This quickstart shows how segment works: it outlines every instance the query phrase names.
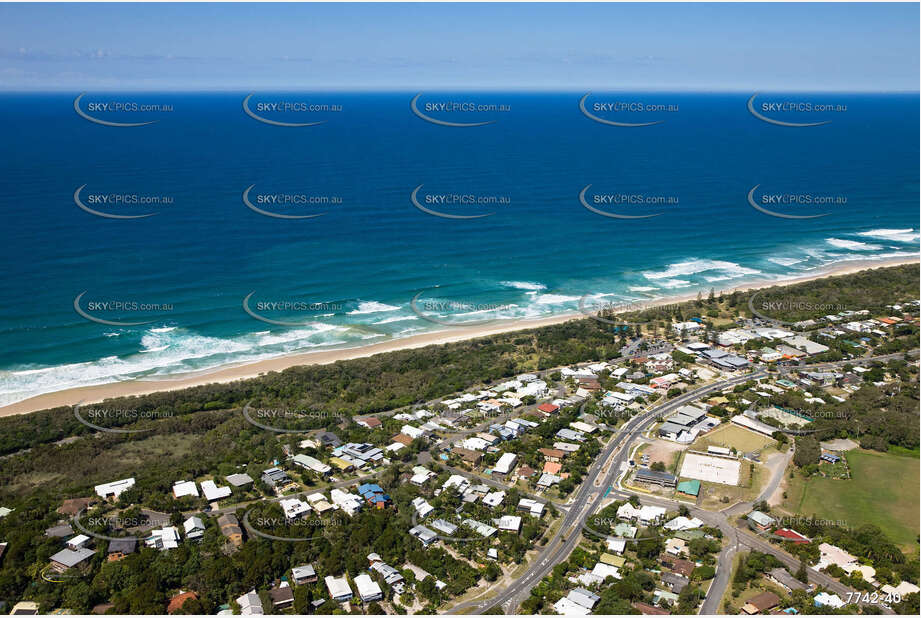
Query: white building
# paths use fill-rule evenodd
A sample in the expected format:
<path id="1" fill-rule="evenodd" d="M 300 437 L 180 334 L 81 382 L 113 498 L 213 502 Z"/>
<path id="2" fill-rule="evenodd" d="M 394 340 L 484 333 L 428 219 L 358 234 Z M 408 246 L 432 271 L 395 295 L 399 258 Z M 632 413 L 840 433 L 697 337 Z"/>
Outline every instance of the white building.
<path id="1" fill-rule="evenodd" d="M 163 551 L 177 548 L 180 540 L 179 530 L 176 527 L 171 526 L 160 529 L 151 530 L 151 535 L 145 542 L 148 547 L 154 548 Z"/>
<path id="2" fill-rule="evenodd" d="M 644 525 L 656 524 L 666 513 L 666 509 L 662 507 L 644 505 L 638 508 L 633 507 L 631 503 L 626 503 L 617 509 L 617 518 L 630 521 L 635 520 Z"/>
<path id="3" fill-rule="evenodd" d="M 117 499 L 123 492 L 135 485 L 135 479 L 132 477 L 95 486 L 95 490 L 96 494 L 105 499 L 111 496 Z"/>
<path id="4" fill-rule="evenodd" d="M 358 590 L 358 594 L 362 602 L 365 603 L 381 600 L 383 596 L 382 590 L 378 584 L 366 573 L 362 573 L 354 578 L 354 582 Z"/>
<path id="5" fill-rule="evenodd" d="M 351 589 L 345 577 L 337 578 L 330 576 L 326 576 L 324 579 L 325 584 L 332 599 L 337 602 L 344 602 L 350 600 L 353 594 Z"/>
<path id="6" fill-rule="evenodd" d="M 178 499 L 186 496 L 199 497 L 198 489 L 196 483 L 193 481 L 179 481 L 174 484 L 172 491 L 173 491 L 174 498 Z"/>
<path id="7" fill-rule="evenodd" d="M 206 499 L 210 502 L 231 496 L 231 489 L 228 487 L 221 487 L 216 485 L 215 481 L 211 480 L 201 481 L 201 489 Z"/>
<path id="8" fill-rule="evenodd" d="M 297 498 L 287 498 L 279 501 L 279 504 L 283 510 L 286 518 L 290 520 L 297 519 L 308 513 L 311 509 L 309 504 Z"/>
<path id="9" fill-rule="evenodd" d="M 503 453 L 495 465 L 494 472 L 499 474 L 508 475 L 514 467 L 517 461 L 517 455 L 512 453 Z"/>

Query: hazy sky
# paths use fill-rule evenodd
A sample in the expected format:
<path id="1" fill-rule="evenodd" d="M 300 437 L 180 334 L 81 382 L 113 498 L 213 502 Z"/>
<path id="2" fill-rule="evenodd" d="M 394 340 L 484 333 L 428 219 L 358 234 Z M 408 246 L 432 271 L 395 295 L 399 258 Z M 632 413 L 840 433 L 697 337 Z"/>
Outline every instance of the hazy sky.
<path id="1" fill-rule="evenodd" d="M 235 89 L 301 89 L 530 88 L 543 89 L 788 90 L 917 91 L 919 82 L 919 6 L 915 4 L 466 4 L 0 4 L 0 90 Z"/>

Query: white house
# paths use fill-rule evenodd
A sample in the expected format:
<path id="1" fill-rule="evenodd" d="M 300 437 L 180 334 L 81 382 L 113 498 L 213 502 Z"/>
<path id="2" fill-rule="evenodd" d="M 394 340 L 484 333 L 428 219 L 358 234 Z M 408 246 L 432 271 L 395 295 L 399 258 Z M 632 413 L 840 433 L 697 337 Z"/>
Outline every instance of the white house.
<path id="1" fill-rule="evenodd" d="M 104 499 L 111 497 L 117 498 L 125 491 L 135 485 L 135 479 L 132 477 L 95 486 L 95 493 Z"/>

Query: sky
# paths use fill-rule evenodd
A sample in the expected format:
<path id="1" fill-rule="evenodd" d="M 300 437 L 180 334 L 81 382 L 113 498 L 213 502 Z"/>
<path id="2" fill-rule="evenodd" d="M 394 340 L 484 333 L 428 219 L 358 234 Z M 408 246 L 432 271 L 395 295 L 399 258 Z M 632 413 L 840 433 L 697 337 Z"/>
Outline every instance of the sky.
<path id="1" fill-rule="evenodd" d="M 919 5 L 915 3 L 725 4 L 483 4 L 479 3 L 381 4 L 4 4 L 0 4 L 0 91 L 93 90 L 244 90 L 262 88 L 297 90 L 527 89 L 554 90 L 843 91 L 919 91 Z"/>

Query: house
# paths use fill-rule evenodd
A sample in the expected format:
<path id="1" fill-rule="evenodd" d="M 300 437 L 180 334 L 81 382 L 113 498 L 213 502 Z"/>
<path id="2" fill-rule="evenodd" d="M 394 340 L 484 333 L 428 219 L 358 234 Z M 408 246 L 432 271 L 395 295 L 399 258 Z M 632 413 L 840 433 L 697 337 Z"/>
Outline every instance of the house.
<path id="1" fill-rule="evenodd" d="M 520 479 L 524 479 L 526 480 L 537 474 L 535 470 L 529 466 L 523 465 L 517 468 L 516 476 Z"/>
<path id="2" fill-rule="evenodd" d="M 821 570 L 832 564 L 833 564 L 846 571 L 852 570 L 851 567 L 857 565 L 858 559 L 844 550 L 836 546 L 826 543 L 819 544 L 820 558 L 816 566 L 816 570 Z"/>
<path id="3" fill-rule="evenodd" d="M 497 532 L 497 528 L 470 518 L 467 518 L 461 523 L 465 526 L 473 530 L 485 538 L 489 538 Z"/>
<path id="4" fill-rule="evenodd" d="M 120 560 L 126 556 L 135 552 L 137 545 L 137 539 L 133 537 L 128 537 L 110 540 L 108 545 L 107 552 L 107 561 L 116 561 Z"/>
<path id="5" fill-rule="evenodd" d="M 555 413 L 559 410 L 559 406 L 551 403 L 543 403 L 537 407 L 537 410 L 547 416 Z"/>
<path id="6" fill-rule="evenodd" d="M 473 465 L 478 465 L 482 457 L 482 453 L 469 449 L 461 447 L 454 447 L 451 452 L 456 455 L 457 455 L 464 461 Z"/>
<path id="7" fill-rule="evenodd" d="M 779 585 L 789 592 L 796 590 L 807 590 L 807 586 L 803 583 L 794 577 L 785 569 L 781 567 L 778 567 L 768 571 L 767 575 L 768 579 Z"/>
<path id="8" fill-rule="evenodd" d="M 75 551 L 83 547 L 87 546 L 90 540 L 89 536 L 81 534 L 70 539 L 65 543 L 66 547 Z"/>
<path id="9" fill-rule="evenodd" d="M 293 591 L 286 581 L 283 581 L 276 587 L 271 588 L 268 592 L 273 608 L 279 610 L 283 610 L 293 606 L 294 600 L 294 596 Z"/>
<path id="10" fill-rule="evenodd" d="M 414 485 L 421 487 L 430 479 L 437 475 L 435 473 L 422 466 L 415 466 L 413 469 L 413 475 L 410 479 L 410 482 Z"/>
<path id="11" fill-rule="evenodd" d="M 292 568 L 292 578 L 295 584 L 300 585 L 316 582 L 317 580 L 317 575 L 314 568 L 310 563 L 305 565 L 299 566 Z"/>
<path id="12" fill-rule="evenodd" d="M 669 567 L 674 572 L 689 579 L 696 567 L 696 564 L 688 560 L 671 557 L 670 556 L 661 561 Z"/>
<path id="13" fill-rule="evenodd" d="M 243 487 L 249 485 L 253 483 L 253 479 L 248 474 L 242 473 L 235 473 L 237 474 L 232 474 L 225 477 L 228 483 L 235 487 Z"/>
<path id="14" fill-rule="evenodd" d="M 297 454 L 292 459 L 293 463 L 301 467 L 321 475 L 326 475 L 330 473 L 332 469 L 329 465 L 325 464 L 313 457 L 302 454 Z"/>
<path id="15" fill-rule="evenodd" d="M 240 615 L 261 615 L 265 614 L 259 595 L 253 590 L 237 598 L 236 601 L 240 608 Z"/>
<path id="16" fill-rule="evenodd" d="M 286 472 L 277 467 L 273 467 L 263 471 L 261 479 L 268 486 L 276 489 L 288 486 L 292 481 Z"/>
<path id="17" fill-rule="evenodd" d="M 331 598 L 337 602 L 344 602 L 350 600 L 353 595 L 352 591 L 345 577 L 337 578 L 330 576 L 326 576 L 324 581 Z"/>
<path id="18" fill-rule="evenodd" d="M 387 585 L 392 587 L 398 592 L 403 588 L 402 583 L 404 579 L 398 570 L 378 559 L 371 562 L 370 569 L 378 574 L 384 581 Z"/>
<path id="19" fill-rule="evenodd" d="M 566 598 L 578 605 L 589 610 L 591 610 L 600 600 L 599 596 L 583 588 L 577 588 L 571 591 L 570 591 Z"/>
<path id="20" fill-rule="evenodd" d="M 660 578 L 664 585 L 670 589 L 673 594 L 680 594 L 683 589 L 688 585 L 689 579 L 677 573 L 669 572 L 660 573 Z"/>
<path id="21" fill-rule="evenodd" d="M 392 437 L 392 442 L 401 444 L 405 446 L 409 446 L 412 444 L 413 438 L 408 435 L 404 433 L 399 433 Z"/>
<path id="22" fill-rule="evenodd" d="M 282 509 L 287 520 L 292 521 L 300 518 L 310 512 L 311 508 L 309 504 L 297 498 L 281 499 L 278 504 Z"/>
<path id="23" fill-rule="evenodd" d="M 547 473 L 543 473 L 537 482 L 537 487 L 542 490 L 547 489 L 554 485 L 559 483 L 563 479 L 559 476 Z"/>
<path id="24" fill-rule="evenodd" d="M 221 515 L 218 519 L 218 522 L 222 535 L 226 538 L 236 547 L 240 547 L 243 542 L 243 532 L 235 515 L 229 513 Z"/>
<path id="25" fill-rule="evenodd" d="M 542 471 L 544 474 L 557 475 L 561 472 L 562 468 L 562 464 L 558 462 L 546 461 L 544 464 Z"/>
<path id="26" fill-rule="evenodd" d="M 178 499 L 184 497 L 199 497 L 198 489 L 196 483 L 193 481 L 177 481 L 173 486 L 173 492 L 174 498 Z"/>
<path id="27" fill-rule="evenodd" d="M 779 605 L 781 600 L 777 595 L 772 592 L 763 592 L 750 599 L 742 606 L 742 612 L 748 615 L 759 614 L 765 614 Z"/>
<path id="28" fill-rule="evenodd" d="M 379 585 L 366 573 L 362 573 L 354 578 L 354 582 L 358 591 L 359 597 L 363 603 L 367 603 L 383 599 L 383 592 Z"/>
<path id="29" fill-rule="evenodd" d="M 543 448 L 538 449 L 538 451 L 543 456 L 546 461 L 556 462 L 560 462 L 565 456 L 566 452 L 558 449 Z"/>
<path id="30" fill-rule="evenodd" d="M 201 518 L 193 516 L 184 521 L 185 538 L 189 541 L 199 541 L 203 538 L 205 531 L 205 525 Z"/>
<path id="31" fill-rule="evenodd" d="M 517 510 L 522 511 L 527 511 L 532 516 L 541 517 L 545 507 L 544 503 L 528 498 L 523 498 L 518 502 Z"/>
<path id="32" fill-rule="evenodd" d="M 657 524 L 666 513 L 665 507 L 649 506 L 642 506 L 637 508 L 628 502 L 620 506 L 617 511 L 617 518 L 632 521 L 637 521 L 643 525 L 647 525 Z"/>
<path id="33" fill-rule="evenodd" d="M 521 524 L 521 517 L 519 516 L 505 515 L 500 518 L 492 521 L 499 530 L 519 532 Z"/>
<path id="34" fill-rule="evenodd" d="M 112 498 L 117 499 L 125 491 L 133 487 L 135 483 L 135 479 L 133 477 L 95 486 L 95 491 L 98 496 L 104 499 Z"/>
<path id="35" fill-rule="evenodd" d="M 408 531 L 410 535 L 420 540 L 424 546 L 428 546 L 438 538 L 438 535 L 430 529 L 421 525 L 416 525 Z"/>
<path id="36" fill-rule="evenodd" d="M 808 543 L 812 541 L 809 538 L 791 529 L 783 528 L 784 529 L 779 529 L 774 532 L 774 537 L 780 537 L 781 540 L 788 541 L 799 544 Z"/>
<path id="37" fill-rule="evenodd" d="M 457 531 L 457 526 L 453 524 L 442 519 L 436 519 L 429 524 L 437 530 L 449 536 L 453 535 Z"/>
<path id="38" fill-rule="evenodd" d="M 374 508 L 383 509 L 391 502 L 390 496 L 378 485 L 373 483 L 366 483 L 359 486 L 358 492 L 367 503 Z"/>
<path id="39" fill-rule="evenodd" d="M 687 542 L 681 539 L 675 538 L 666 539 L 665 548 L 666 553 L 676 556 L 678 556 L 687 551 Z"/>
<path id="40" fill-rule="evenodd" d="M 57 573 L 63 573 L 71 568 L 77 567 L 93 556 L 95 552 L 87 548 L 82 548 L 77 550 L 63 549 L 50 557 L 50 568 Z"/>
<path id="41" fill-rule="evenodd" d="M 353 516 L 360 511 L 364 503 L 360 496 L 355 495 L 337 488 L 333 488 L 330 493 L 331 500 L 334 505 L 345 512 L 350 516 Z"/>
<path id="42" fill-rule="evenodd" d="M 381 426 L 382 422 L 377 418 L 372 416 L 368 417 L 356 419 L 357 424 L 364 427 L 368 429 L 374 429 Z"/>
<path id="43" fill-rule="evenodd" d="M 690 518 L 679 516 L 665 523 L 663 527 L 668 530 L 675 531 L 690 530 L 700 528 L 704 522 L 696 517 Z"/>
<path id="44" fill-rule="evenodd" d="M 328 431 L 323 431 L 316 434 L 315 438 L 325 447 L 335 448 L 343 444 L 337 435 Z"/>
<path id="45" fill-rule="evenodd" d="M 210 502 L 211 502 L 231 496 L 231 489 L 228 487 L 223 487 L 217 486 L 214 480 L 206 480 L 201 482 L 200 486 L 205 497 Z"/>
<path id="46" fill-rule="evenodd" d="M 606 545 L 608 550 L 617 554 L 621 554 L 625 551 L 626 545 L 626 540 L 622 538 L 610 538 L 610 537 L 606 539 Z"/>
<path id="47" fill-rule="evenodd" d="M 834 609 L 839 609 L 845 605 L 841 598 L 834 594 L 823 592 L 821 592 L 814 597 L 814 605 L 817 607 L 830 607 Z"/>
<path id="48" fill-rule="evenodd" d="M 170 598 L 167 608 L 167 614 L 174 614 L 182 609 L 185 603 L 190 600 L 198 600 L 198 595 L 192 591 L 180 591 L 179 593 Z"/>
<path id="49" fill-rule="evenodd" d="M 762 531 L 767 531 L 776 524 L 776 520 L 763 512 L 757 511 L 753 511 L 746 517 L 749 521 L 749 525 L 755 529 Z"/>
<path id="50" fill-rule="evenodd" d="M 424 519 L 435 510 L 424 498 L 420 496 L 413 499 L 412 504 L 416 511 L 420 519 Z"/>
<path id="51" fill-rule="evenodd" d="M 180 540 L 179 532 L 177 528 L 173 526 L 168 526 L 161 529 L 155 529 L 150 532 L 151 536 L 144 543 L 149 547 L 163 551 L 177 548 Z"/>
<path id="52" fill-rule="evenodd" d="M 555 612 L 560 615 L 589 615 L 592 611 L 572 601 L 567 597 L 561 597 L 553 606 Z"/>
<path id="53" fill-rule="evenodd" d="M 482 503 L 486 506 L 493 508 L 500 506 L 504 500 L 505 496 L 505 491 L 498 490 L 490 493 L 483 497 Z"/>
<path id="54" fill-rule="evenodd" d="M 673 332 L 682 336 L 695 333 L 704 327 L 698 322 L 689 321 L 687 322 L 679 322 L 672 325 Z"/>

